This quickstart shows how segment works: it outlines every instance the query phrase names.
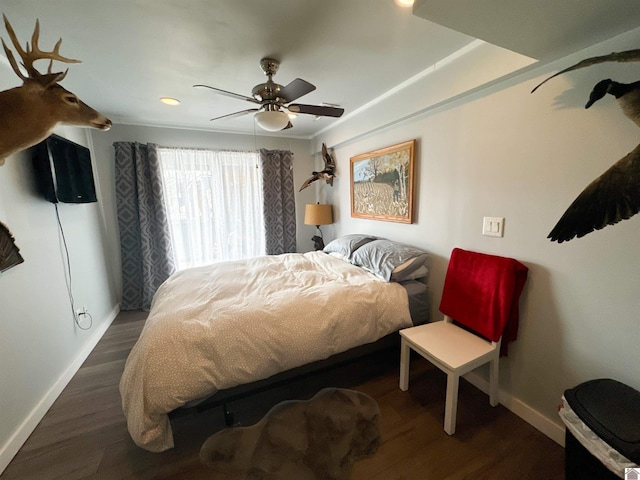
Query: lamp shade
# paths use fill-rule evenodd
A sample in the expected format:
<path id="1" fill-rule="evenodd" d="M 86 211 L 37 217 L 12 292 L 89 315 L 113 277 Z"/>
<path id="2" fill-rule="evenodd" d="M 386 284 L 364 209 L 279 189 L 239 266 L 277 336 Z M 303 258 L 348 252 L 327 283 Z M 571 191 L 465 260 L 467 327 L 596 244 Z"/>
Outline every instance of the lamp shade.
<path id="1" fill-rule="evenodd" d="M 305 208 L 305 214 L 304 223 L 307 225 L 325 225 L 333 223 L 332 214 L 332 209 L 330 204 L 307 204 Z"/>
<path id="2" fill-rule="evenodd" d="M 254 116 L 256 123 L 263 129 L 267 131 L 280 131 L 288 125 L 289 121 L 289 117 L 285 112 L 279 111 L 272 111 L 269 110 L 257 112 Z"/>

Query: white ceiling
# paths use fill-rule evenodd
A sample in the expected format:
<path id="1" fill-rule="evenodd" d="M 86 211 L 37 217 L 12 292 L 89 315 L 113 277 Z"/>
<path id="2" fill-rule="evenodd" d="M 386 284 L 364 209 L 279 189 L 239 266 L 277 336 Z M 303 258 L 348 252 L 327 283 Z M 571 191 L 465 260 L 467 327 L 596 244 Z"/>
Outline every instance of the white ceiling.
<path id="1" fill-rule="evenodd" d="M 556 52 L 579 48 L 640 25 L 640 3 L 635 0 L 422 0 L 415 6 L 416 12 L 398 7 L 390 0 L 1 0 L 0 9 L 7 16 L 23 44 L 31 38 L 36 18 L 41 22 L 40 48 L 50 51 L 58 37 L 62 37 L 61 55 L 82 60 L 83 64 L 71 65 L 63 86 L 118 123 L 254 133 L 253 116 L 210 122 L 210 118 L 253 107 L 248 103 L 203 89 L 194 89 L 192 85 L 202 83 L 249 96 L 254 85 L 266 81 L 258 62 L 267 55 L 282 61 L 274 80 L 284 86 L 298 76 L 316 85 L 317 90 L 299 99 L 300 103 L 319 104 L 324 102 L 344 107 L 345 116 L 465 46 L 477 37 L 537 58 L 552 57 Z M 277 135 L 311 138 L 337 120 L 301 115 L 293 121 L 294 127 Z M 543 32 L 539 42 L 529 34 L 523 35 L 522 19 L 532 19 L 531 29 Z M 183 103 L 176 107 L 165 106 L 158 99 L 163 96 L 177 97 Z M 603 10 L 610 12 L 601 29 L 592 17 Z M 530 16 L 530 5 L 544 3 L 544 15 Z M 513 15 L 513 11 L 529 11 L 525 17 Z M 8 44 L 8 35 L 0 28 L 0 34 Z M 68 67 L 56 62 L 54 70 Z M 559 20 L 550 24 L 549 15 Z M 438 20 L 442 26 L 422 17 Z M 543 29 L 534 22 L 546 22 Z M 570 21 L 570 31 L 563 28 Z"/>
<path id="2" fill-rule="evenodd" d="M 640 1 L 635 0 L 432 0 L 415 0 L 414 13 L 421 17 L 499 46 L 538 60 L 549 60 L 564 56 L 640 26 Z"/>

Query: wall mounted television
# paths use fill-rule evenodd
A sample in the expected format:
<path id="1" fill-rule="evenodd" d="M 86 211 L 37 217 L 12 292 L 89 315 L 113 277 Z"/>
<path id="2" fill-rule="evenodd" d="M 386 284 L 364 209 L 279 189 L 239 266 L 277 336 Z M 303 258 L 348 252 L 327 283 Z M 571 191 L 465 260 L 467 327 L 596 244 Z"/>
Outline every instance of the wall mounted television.
<path id="1" fill-rule="evenodd" d="M 40 194 L 47 200 L 53 203 L 88 203 L 97 201 L 90 153 L 90 149 L 54 134 L 32 148 L 32 157 L 35 175 L 36 186 Z"/>

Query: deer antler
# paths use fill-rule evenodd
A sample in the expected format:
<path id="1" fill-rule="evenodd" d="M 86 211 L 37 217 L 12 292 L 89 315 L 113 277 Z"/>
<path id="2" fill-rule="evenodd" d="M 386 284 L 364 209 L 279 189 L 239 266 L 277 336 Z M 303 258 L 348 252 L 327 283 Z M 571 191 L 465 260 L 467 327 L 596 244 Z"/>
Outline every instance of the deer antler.
<path id="1" fill-rule="evenodd" d="M 13 29 L 4 13 L 3 15 L 5 26 L 14 47 L 22 59 L 22 64 L 26 69 L 28 73 L 28 78 L 22 74 L 12 53 L 8 48 L 2 38 L 2 45 L 9 61 L 15 73 L 24 81 L 31 79 L 36 81 L 45 86 L 63 80 L 68 71 L 52 73 L 52 67 L 54 59 L 65 63 L 81 63 L 81 61 L 64 57 L 60 55 L 59 50 L 61 45 L 62 39 L 60 38 L 51 52 L 45 52 L 39 49 L 38 43 L 40 31 L 39 20 L 36 20 L 36 24 L 31 41 L 31 48 L 26 42 L 26 49 L 22 48 Z M 42 74 L 34 67 L 33 62 L 42 59 L 49 59 L 50 62 L 47 74 Z"/>

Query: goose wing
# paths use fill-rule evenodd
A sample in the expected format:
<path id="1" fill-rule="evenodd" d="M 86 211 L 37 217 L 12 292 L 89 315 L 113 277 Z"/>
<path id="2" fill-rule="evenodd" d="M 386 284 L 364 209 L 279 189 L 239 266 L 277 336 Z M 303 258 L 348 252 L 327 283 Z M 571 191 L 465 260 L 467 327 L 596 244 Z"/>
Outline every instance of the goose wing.
<path id="1" fill-rule="evenodd" d="M 534 92 L 542 85 L 553 78 L 564 73 L 597 64 L 614 61 L 619 62 L 625 62 L 640 61 L 640 49 L 631 50 L 620 52 L 613 52 L 610 54 L 601 56 L 591 57 L 581 61 L 576 64 L 562 70 L 544 80 L 535 87 L 530 93 Z"/>
<path id="2" fill-rule="evenodd" d="M 640 144 L 634 150 L 617 162 L 585 188 L 569 207 L 549 234 L 548 238 L 559 243 L 570 240 L 575 237 L 579 238 L 591 232 L 619 222 L 629 218 L 638 213 L 640 209 Z"/>
<path id="3" fill-rule="evenodd" d="M 331 170 L 335 168 L 335 162 L 333 158 L 328 152 L 325 144 L 323 142 L 322 147 L 322 154 L 325 165 L 325 171 Z"/>
<path id="4" fill-rule="evenodd" d="M 317 175 L 312 175 L 314 176 L 309 177 L 303 184 L 299 190 L 299 192 L 306 188 L 313 182 L 319 179 Z"/>

